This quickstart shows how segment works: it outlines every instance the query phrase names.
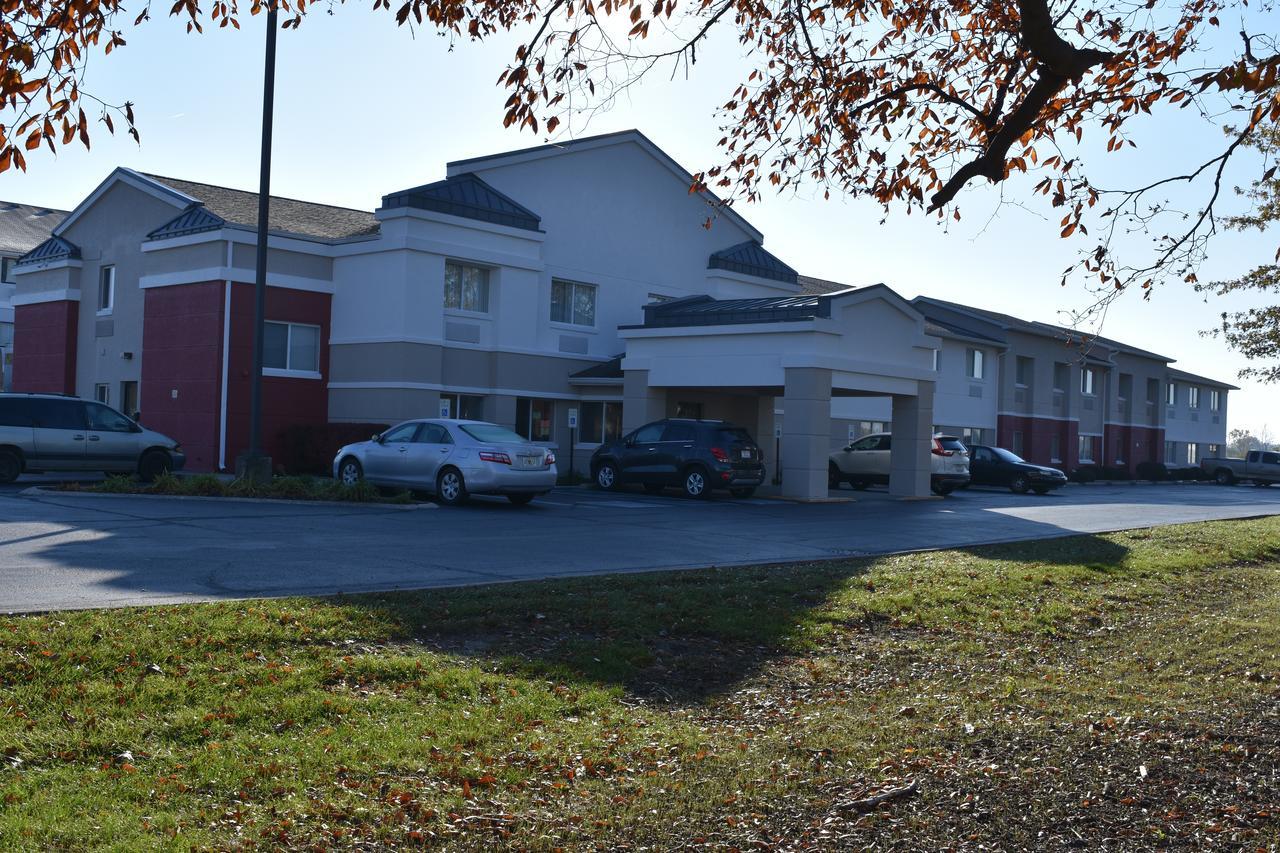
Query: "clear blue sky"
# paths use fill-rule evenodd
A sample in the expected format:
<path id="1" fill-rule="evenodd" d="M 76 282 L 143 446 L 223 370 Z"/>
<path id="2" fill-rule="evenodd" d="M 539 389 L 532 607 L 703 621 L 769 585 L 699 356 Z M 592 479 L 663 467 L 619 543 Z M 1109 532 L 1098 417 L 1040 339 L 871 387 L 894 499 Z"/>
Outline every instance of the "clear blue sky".
<path id="1" fill-rule="evenodd" d="M 453 49 L 436 34 L 397 28 L 389 15 L 350 5 L 336 7 L 331 16 L 319 4 L 299 30 L 280 33 L 273 193 L 372 210 L 383 193 L 443 177 L 446 161 L 540 143 L 545 137 L 501 128 L 504 93 L 494 85 L 516 42 L 507 36 L 482 45 L 463 42 Z M 737 208 L 766 234 L 766 246 L 801 272 L 857 285 L 883 281 L 909 297 L 924 293 L 1054 323 L 1091 301 L 1082 283 L 1063 289 L 1058 274 L 1075 259 L 1079 244 L 1057 238 L 1056 217 L 1040 207 L 997 206 L 998 191 L 983 187 L 962 195 L 964 220 L 944 227 L 925 217 L 895 214 L 882 226 L 880 208 L 869 201 L 824 200 L 816 188 Z M 257 187 L 263 18 L 245 17 L 242 31 L 220 30 L 189 36 L 158 8 L 159 18 L 127 33 L 128 47 L 92 60 L 86 88 L 111 101 L 134 101 L 143 145 L 96 128 L 91 152 L 76 148 L 29 157 L 30 172 L 0 175 L 0 199 L 71 208 L 117 165 L 247 189 Z M 692 171 L 717 163 L 719 133 L 713 112 L 730 94 L 745 66 L 736 43 L 723 38 L 703 52 L 688 81 L 659 72 L 608 111 L 567 129 L 578 136 L 636 126 Z M 1108 315 L 1103 334 L 1177 358 L 1177 367 L 1244 386 L 1230 397 L 1229 426 L 1280 430 L 1280 389 L 1236 381 L 1242 361 L 1218 340 L 1200 336 L 1224 305 L 1181 287 L 1168 287 L 1144 302 L 1136 292 L 1121 299 Z M 1222 136 L 1186 112 L 1154 118 L 1138 128 L 1139 150 L 1106 160 L 1116 183 L 1182 166 L 1217 152 Z M 1255 236 L 1229 234 L 1219 239 L 1201 276 L 1205 280 L 1232 276 L 1271 256 L 1275 243 Z M 1009 181 L 1005 198 L 1023 196 L 1030 184 Z"/>

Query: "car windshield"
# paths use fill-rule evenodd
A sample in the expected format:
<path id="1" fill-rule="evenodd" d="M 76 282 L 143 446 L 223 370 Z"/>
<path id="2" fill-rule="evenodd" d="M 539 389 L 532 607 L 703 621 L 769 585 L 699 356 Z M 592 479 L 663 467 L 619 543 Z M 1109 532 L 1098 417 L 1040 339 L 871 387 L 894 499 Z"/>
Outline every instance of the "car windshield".
<path id="1" fill-rule="evenodd" d="M 740 442 L 743 443 L 752 443 L 751 437 L 745 429 L 739 428 L 721 428 L 717 430 L 718 440 L 728 443 Z"/>
<path id="2" fill-rule="evenodd" d="M 1007 449 L 1001 448 L 992 448 L 991 450 L 996 457 L 1003 461 L 1014 463 L 1021 463 L 1025 461 L 1022 458 Z"/>
<path id="3" fill-rule="evenodd" d="M 506 443 L 527 444 L 527 440 L 513 431 L 497 425 L 480 423 L 460 424 L 460 430 L 478 441 L 492 443 Z"/>

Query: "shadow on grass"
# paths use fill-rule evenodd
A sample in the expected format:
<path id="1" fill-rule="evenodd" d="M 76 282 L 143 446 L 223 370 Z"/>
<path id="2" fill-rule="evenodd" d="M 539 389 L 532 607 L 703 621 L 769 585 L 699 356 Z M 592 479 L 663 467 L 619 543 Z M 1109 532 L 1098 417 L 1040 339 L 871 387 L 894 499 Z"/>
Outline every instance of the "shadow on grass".
<path id="1" fill-rule="evenodd" d="M 736 688 L 772 659 L 809 649 L 826 626 L 856 626 L 871 634 L 895 627 L 896 620 L 865 602 L 879 594 L 872 579 L 879 557 L 816 563 L 606 576 L 456 589 L 343 597 L 342 604 L 368 609 L 395 627 L 398 639 L 418 642 L 446 653 L 479 658 L 528 675 L 568 681 L 583 680 L 653 700 L 695 704 Z M 1068 565 L 1104 573 L 1118 568 L 1128 552 L 1124 546 L 1092 535 L 1059 540 L 1035 541 L 914 555 L 922 561 L 944 562 L 943 571 L 965 583 L 965 556 L 1012 564 L 1012 575 L 1023 576 L 1022 567 Z M 922 606 L 942 606 L 924 588 Z M 913 554 L 888 559 L 912 560 Z M 1017 594 L 1006 586 L 1000 594 Z"/>

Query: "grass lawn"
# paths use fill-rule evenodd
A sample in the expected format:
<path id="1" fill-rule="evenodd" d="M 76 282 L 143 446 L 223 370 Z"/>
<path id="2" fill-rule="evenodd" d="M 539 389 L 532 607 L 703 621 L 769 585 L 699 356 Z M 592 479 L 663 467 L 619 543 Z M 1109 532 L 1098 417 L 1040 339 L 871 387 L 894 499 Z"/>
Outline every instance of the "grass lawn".
<path id="1" fill-rule="evenodd" d="M 957 847 L 1129 849 L 1156 845 L 1274 849 L 1280 840 L 1280 518 L 1192 525 L 1052 541 L 811 565 L 638 575 L 324 600 L 293 599 L 0 618 L 0 846 L 10 849 L 400 847 L 580 849 Z M 867 798 L 911 785 L 915 787 L 874 807 Z"/>

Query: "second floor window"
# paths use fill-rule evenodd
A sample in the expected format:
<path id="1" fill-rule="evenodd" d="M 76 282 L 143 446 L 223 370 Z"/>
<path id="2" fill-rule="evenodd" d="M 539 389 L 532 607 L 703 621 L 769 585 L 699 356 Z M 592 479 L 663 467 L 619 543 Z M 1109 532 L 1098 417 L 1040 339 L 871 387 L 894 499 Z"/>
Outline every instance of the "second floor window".
<path id="1" fill-rule="evenodd" d="M 100 271 L 100 278 L 98 300 L 98 314 L 108 314 L 112 312 L 114 307 L 115 281 L 115 266 L 103 266 Z"/>
<path id="2" fill-rule="evenodd" d="M 1086 368 L 1081 371 L 1081 394 L 1094 395 L 1095 393 L 1096 371 L 1091 368 Z"/>
<path id="3" fill-rule="evenodd" d="M 13 283 L 13 267 L 16 259 L 6 257 L 0 259 L 0 283 Z"/>
<path id="4" fill-rule="evenodd" d="M 489 270 L 481 267 L 448 262 L 445 267 L 444 308 L 451 309 L 487 313 L 489 309 Z"/>
<path id="5" fill-rule="evenodd" d="M 1211 390 L 1209 397 L 1211 411 L 1220 411 L 1220 392 L 1217 390 Z"/>
<path id="6" fill-rule="evenodd" d="M 1188 390 L 1188 403 L 1189 407 L 1194 409 L 1199 408 L 1200 388 L 1191 385 Z"/>
<path id="7" fill-rule="evenodd" d="M 1167 384 L 1166 391 L 1166 403 L 1170 406 L 1176 405 L 1177 397 L 1177 388 L 1175 383 L 1171 382 Z"/>
<path id="8" fill-rule="evenodd" d="M 554 322 L 583 326 L 595 326 L 597 289 L 595 285 L 558 280 L 552 280 L 550 320 Z"/>
<path id="9" fill-rule="evenodd" d="M 984 375 L 984 354 L 982 350 L 974 349 L 967 350 L 967 357 L 968 377 L 975 379 L 982 379 Z"/>
<path id="10" fill-rule="evenodd" d="M 264 369 L 312 373 L 319 373 L 320 327 L 314 325 L 267 321 L 265 325 L 263 360 Z"/>

